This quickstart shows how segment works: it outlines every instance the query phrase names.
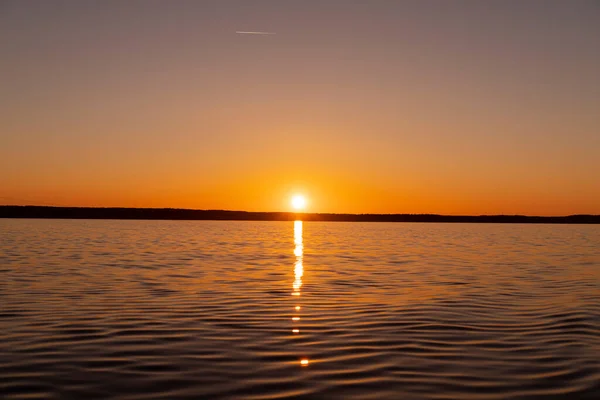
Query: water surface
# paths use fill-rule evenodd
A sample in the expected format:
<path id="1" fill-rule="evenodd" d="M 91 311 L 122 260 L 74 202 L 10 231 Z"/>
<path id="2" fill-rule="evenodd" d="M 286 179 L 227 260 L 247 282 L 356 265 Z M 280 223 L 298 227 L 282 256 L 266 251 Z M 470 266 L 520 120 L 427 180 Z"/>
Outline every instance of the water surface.
<path id="1" fill-rule="evenodd" d="M 335 398 L 414 399 L 598 398 L 600 394 L 600 227 L 579 225 L 535 225 L 279 222 L 0 220 L 0 398 L 229 399 Z"/>

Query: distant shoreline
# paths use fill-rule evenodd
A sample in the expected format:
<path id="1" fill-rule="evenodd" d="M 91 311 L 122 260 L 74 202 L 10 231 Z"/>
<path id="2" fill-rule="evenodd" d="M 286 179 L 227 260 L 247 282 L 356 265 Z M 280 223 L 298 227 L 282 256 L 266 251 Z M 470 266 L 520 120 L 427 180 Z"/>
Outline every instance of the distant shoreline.
<path id="1" fill-rule="evenodd" d="M 455 223 L 541 223 L 564 224 L 600 224 L 600 215 L 539 216 L 509 215 L 496 215 L 462 216 L 430 214 L 345 214 L 321 213 L 267 212 L 257 212 L 218 210 L 203 210 L 164 208 L 131 208 L 69 207 L 33 206 L 8 206 L 0 206 L 0 218 L 51 219 L 106 219 L 129 220 L 229 220 L 252 221 L 292 221 L 298 219 L 305 221 L 370 222 L 432 222 Z"/>

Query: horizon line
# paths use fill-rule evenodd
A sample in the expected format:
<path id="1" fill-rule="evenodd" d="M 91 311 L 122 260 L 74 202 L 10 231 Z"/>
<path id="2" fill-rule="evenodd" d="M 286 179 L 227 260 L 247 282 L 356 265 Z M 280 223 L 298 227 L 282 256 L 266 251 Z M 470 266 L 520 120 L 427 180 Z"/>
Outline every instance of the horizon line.
<path id="1" fill-rule="evenodd" d="M 44 205 L 26 204 L 22 205 L 8 204 L 2 204 L 0 207 L 27 207 L 69 209 L 98 209 L 107 210 L 111 209 L 126 210 L 173 210 L 203 212 L 215 212 L 261 214 L 284 214 L 321 215 L 344 216 L 421 216 L 462 218 L 493 217 L 512 217 L 535 218 L 556 218 L 579 217 L 600 217 L 600 214 L 595 214 L 579 213 L 563 215 L 537 215 L 515 214 L 450 214 L 428 213 L 421 212 L 417 213 L 396 212 L 390 213 L 384 213 L 366 212 L 360 213 L 338 212 L 317 212 L 295 211 L 253 211 L 225 209 L 201 209 L 174 207 L 135 207 L 113 206 L 72 206 Z"/>

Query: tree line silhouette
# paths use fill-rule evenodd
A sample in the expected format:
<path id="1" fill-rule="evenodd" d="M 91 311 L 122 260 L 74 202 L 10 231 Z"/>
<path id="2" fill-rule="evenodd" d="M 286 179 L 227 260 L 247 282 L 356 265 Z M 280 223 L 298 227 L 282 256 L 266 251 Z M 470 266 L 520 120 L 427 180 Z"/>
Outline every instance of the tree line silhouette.
<path id="1" fill-rule="evenodd" d="M 112 219 L 135 220 L 236 220 L 259 221 L 291 221 L 299 219 L 306 221 L 372 222 L 436 222 L 459 223 L 555 223 L 578 224 L 600 224 L 600 215 L 538 216 L 510 215 L 492 215 L 464 216 L 429 214 L 350 214 L 316 213 L 272 212 L 257 212 L 218 210 L 201 210 L 166 208 L 117 208 L 83 207 L 20 206 L 0 206 L 0 218 L 38 218 L 61 219 Z"/>

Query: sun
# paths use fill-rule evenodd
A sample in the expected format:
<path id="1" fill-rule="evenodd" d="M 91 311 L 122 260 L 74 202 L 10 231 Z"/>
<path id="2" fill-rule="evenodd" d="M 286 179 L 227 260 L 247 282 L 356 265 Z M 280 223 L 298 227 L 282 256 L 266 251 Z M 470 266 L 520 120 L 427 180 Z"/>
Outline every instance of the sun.
<path id="1" fill-rule="evenodd" d="M 300 211 L 305 209 L 306 205 L 306 198 L 302 195 L 297 194 L 299 195 L 294 195 L 291 200 L 291 204 L 294 209 Z"/>

